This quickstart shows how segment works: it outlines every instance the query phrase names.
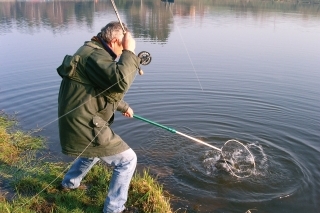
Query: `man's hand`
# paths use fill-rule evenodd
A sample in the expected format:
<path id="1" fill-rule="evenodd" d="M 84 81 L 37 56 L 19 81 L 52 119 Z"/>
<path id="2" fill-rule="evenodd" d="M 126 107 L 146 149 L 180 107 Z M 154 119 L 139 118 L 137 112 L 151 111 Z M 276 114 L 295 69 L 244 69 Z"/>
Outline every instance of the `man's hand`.
<path id="1" fill-rule="evenodd" d="M 130 106 L 127 111 L 125 113 L 121 113 L 126 117 L 128 117 L 132 118 L 134 113 L 133 112 L 133 111 Z"/>
<path id="2" fill-rule="evenodd" d="M 136 45 L 136 43 L 134 39 L 133 39 L 131 34 L 130 32 L 126 32 L 122 40 L 122 45 L 124 50 L 128 50 L 134 53 Z"/>

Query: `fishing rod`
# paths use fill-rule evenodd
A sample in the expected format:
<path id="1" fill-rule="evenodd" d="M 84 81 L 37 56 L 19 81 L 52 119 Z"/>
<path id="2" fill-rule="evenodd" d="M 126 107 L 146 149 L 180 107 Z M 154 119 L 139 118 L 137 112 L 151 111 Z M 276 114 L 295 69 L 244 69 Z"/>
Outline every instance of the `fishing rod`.
<path id="1" fill-rule="evenodd" d="M 148 65 L 151 61 L 152 58 L 150 53 L 146 51 L 143 51 L 141 52 L 137 55 L 140 59 L 140 64 L 143 65 Z M 119 14 L 115 3 L 114 0 L 110 0 L 111 2 L 117 17 L 120 24 L 122 28 L 124 34 L 126 34 L 126 31 L 122 22 Z M 138 71 L 139 69 L 139 74 L 142 75 L 143 75 L 143 71 L 139 66 Z"/>
<path id="2" fill-rule="evenodd" d="M 118 12 L 115 4 L 113 0 L 110 0 L 111 2 L 117 17 L 123 30 L 124 35 L 126 32 L 125 28 L 124 27 L 120 18 L 120 16 Z"/>

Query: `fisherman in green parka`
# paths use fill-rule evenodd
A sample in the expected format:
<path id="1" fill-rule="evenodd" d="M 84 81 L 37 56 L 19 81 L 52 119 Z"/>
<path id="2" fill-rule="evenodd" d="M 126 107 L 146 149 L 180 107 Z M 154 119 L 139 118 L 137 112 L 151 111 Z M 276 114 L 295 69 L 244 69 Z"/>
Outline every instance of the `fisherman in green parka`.
<path id="1" fill-rule="evenodd" d="M 111 22 L 101 29 L 100 33 L 89 41 L 84 43 L 73 56 L 66 55 L 62 64 L 56 69 L 62 78 L 58 100 L 59 130 L 62 152 L 67 155 L 79 157 L 73 164 L 70 169 L 66 174 L 62 182 L 63 189 L 72 189 L 81 188 L 80 182 L 95 163 L 101 160 L 113 166 L 113 173 L 109 187 L 108 194 L 105 201 L 103 213 L 119 213 L 125 211 L 125 203 L 127 199 L 129 185 L 133 174 L 136 167 L 137 159 L 135 152 L 110 128 L 116 110 L 122 112 L 125 117 L 133 117 L 133 111 L 130 107 L 123 99 L 124 95 L 128 90 L 133 81 L 140 63 L 140 58 L 134 54 L 135 46 L 135 41 L 127 30 L 125 35 L 120 22 Z"/>

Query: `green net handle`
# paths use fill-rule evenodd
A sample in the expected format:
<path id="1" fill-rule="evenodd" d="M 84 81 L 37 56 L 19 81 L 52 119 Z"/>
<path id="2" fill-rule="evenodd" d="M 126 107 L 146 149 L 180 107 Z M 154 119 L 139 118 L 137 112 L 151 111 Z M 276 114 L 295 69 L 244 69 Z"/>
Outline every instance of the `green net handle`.
<path id="1" fill-rule="evenodd" d="M 176 133 L 182 136 L 190 139 L 197 142 L 207 146 L 211 148 L 215 149 L 221 152 L 221 149 L 218 148 L 207 143 L 195 138 L 180 132 L 172 128 L 167 127 L 163 125 L 157 123 L 144 118 L 137 115 L 133 115 L 134 118 L 138 119 L 151 124 L 164 129 L 173 133 Z"/>
<path id="2" fill-rule="evenodd" d="M 173 133 L 176 133 L 177 131 L 175 129 L 167 127 L 158 123 L 154 122 L 144 118 L 137 115 L 133 115 L 134 118 L 138 119 L 153 125 L 164 129 Z"/>

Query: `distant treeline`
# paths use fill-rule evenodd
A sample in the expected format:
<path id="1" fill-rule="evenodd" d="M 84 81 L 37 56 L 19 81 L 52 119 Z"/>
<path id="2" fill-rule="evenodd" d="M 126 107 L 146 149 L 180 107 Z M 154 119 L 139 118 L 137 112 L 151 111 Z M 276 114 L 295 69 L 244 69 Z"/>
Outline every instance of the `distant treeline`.
<path id="1" fill-rule="evenodd" d="M 301 1 L 295 0 L 195 0 L 172 0 L 168 1 L 162 0 L 116 0 L 118 10 L 122 12 L 123 19 L 127 24 L 136 36 L 144 36 L 148 39 L 162 42 L 166 41 L 170 32 L 173 21 L 173 17 L 203 17 L 207 14 L 214 14 L 221 12 L 232 10 L 242 12 L 246 12 L 251 11 L 254 16 L 268 17 L 270 13 L 278 12 L 302 14 L 304 19 L 311 17 L 314 18 L 320 18 L 320 0 L 305 0 Z M 109 0 L 76 0 L 72 1 L 54 0 L 46 0 L 12 1 L 0 1 L 0 33 L 10 32 L 14 27 L 19 26 L 18 30 L 29 31 L 34 31 L 43 27 L 50 29 L 55 33 L 63 31 L 71 25 L 84 25 L 91 29 L 96 14 L 104 14 L 114 10 Z"/>

